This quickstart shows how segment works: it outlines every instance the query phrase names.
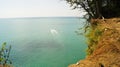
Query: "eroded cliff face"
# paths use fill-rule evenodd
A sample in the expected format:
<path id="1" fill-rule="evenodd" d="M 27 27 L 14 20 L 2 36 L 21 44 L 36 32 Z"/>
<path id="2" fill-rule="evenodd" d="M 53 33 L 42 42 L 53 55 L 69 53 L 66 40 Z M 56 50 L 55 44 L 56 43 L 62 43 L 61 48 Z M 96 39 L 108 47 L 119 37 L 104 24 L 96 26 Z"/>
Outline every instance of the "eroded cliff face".
<path id="1" fill-rule="evenodd" d="M 100 34 L 100 36 L 98 40 L 97 41 L 96 45 L 94 47 L 92 46 L 89 47 L 94 49 L 91 54 L 87 56 L 84 60 L 81 60 L 75 64 L 70 65 L 69 67 L 120 67 L 120 18 L 113 18 L 111 19 L 94 19 L 90 21 L 94 24 L 98 23 L 97 24 L 97 26 L 92 30 L 94 30 L 98 29 Z M 95 33 L 97 31 L 94 31 L 94 35 Z M 95 42 L 94 39 L 93 42 Z"/>

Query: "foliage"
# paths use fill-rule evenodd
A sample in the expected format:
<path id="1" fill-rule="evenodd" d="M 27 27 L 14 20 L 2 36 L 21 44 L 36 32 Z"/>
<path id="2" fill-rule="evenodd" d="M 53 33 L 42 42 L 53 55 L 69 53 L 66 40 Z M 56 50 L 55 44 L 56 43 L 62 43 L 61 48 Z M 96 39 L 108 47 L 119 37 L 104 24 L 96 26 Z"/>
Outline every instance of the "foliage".
<path id="1" fill-rule="evenodd" d="M 11 49 L 11 46 L 8 47 L 10 48 L 6 48 L 6 43 L 5 41 L 2 45 L 1 49 L 0 50 L 0 65 L 2 65 L 4 67 L 11 67 L 12 62 L 11 61 L 9 58 Z"/>
<path id="2" fill-rule="evenodd" d="M 82 28 L 80 28 L 76 31 L 74 31 L 78 34 L 76 35 L 85 35 L 87 38 L 87 42 L 88 46 L 87 51 L 87 55 L 91 55 L 95 49 L 98 43 L 98 41 L 99 41 L 104 29 L 105 28 L 102 28 L 100 24 L 97 22 L 96 22 L 93 24 L 84 24 L 86 25 Z M 95 24 L 95 23 L 96 23 L 97 24 Z M 84 32 L 83 33 L 83 31 L 84 31 Z"/>
<path id="3" fill-rule="evenodd" d="M 119 13 L 120 9 L 120 1 L 118 0 L 64 0 L 66 1 L 74 7 L 74 9 L 79 8 L 81 9 L 82 7 L 83 11 L 84 9 L 86 13 L 87 11 L 87 15 L 88 14 L 90 18 L 103 18 L 101 17 L 109 18 L 116 17 L 120 17 L 120 11 Z"/>
<path id="4" fill-rule="evenodd" d="M 87 51 L 87 55 L 91 55 L 94 51 L 99 41 L 104 29 L 102 29 L 100 25 L 99 24 L 99 23 L 95 24 L 94 26 L 94 24 L 89 27 L 88 28 L 86 34 L 88 47 Z"/>
<path id="5" fill-rule="evenodd" d="M 86 12 L 88 13 L 84 16 L 88 16 L 90 17 L 85 19 L 87 19 L 87 23 L 84 28 L 85 29 L 85 33 L 88 35 L 86 35 L 88 39 L 87 41 L 88 45 L 87 54 L 90 55 L 93 53 L 96 47 L 96 44 L 97 46 L 99 40 L 102 33 L 102 29 L 103 30 L 102 28 L 101 30 L 99 26 L 101 26 L 97 24 L 97 22 L 93 21 L 92 20 L 90 24 L 89 21 L 92 19 L 100 19 L 104 18 L 102 19 L 107 18 L 120 17 L 120 11 L 119 13 L 120 9 L 120 1 L 118 0 L 64 0 L 71 5 L 72 8 L 73 6 L 73 9 L 81 9 L 85 11 Z M 82 34 L 78 32 L 77 32 L 77 34 Z M 93 23 L 94 22 L 96 23 Z"/>

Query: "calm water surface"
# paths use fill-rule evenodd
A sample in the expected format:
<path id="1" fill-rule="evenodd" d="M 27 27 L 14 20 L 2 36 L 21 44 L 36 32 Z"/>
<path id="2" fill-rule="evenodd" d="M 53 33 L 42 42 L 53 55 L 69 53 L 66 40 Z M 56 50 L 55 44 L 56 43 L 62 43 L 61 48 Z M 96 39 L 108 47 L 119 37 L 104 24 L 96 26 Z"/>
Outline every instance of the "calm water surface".
<path id="1" fill-rule="evenodd" d="M 86 50 L 85 40 L 84 36 L 80 35 L 79 36 L 74 32 L 79 28 L 81 27 L 85 24 L 82 22 L 86 21 L 84 19 L 76 18 L 20 18 L 16 19 L 0 19 L 0 43 L 7 42 L 8 45 L 12 45 L 12 49 L 11 53 L 10 58 L 12 61 L 14 66 L 17 67 L 66 67 L 70 64 L 75 63 L 81 59 L 83 59 L 85 56 L 85 48 Z"/>

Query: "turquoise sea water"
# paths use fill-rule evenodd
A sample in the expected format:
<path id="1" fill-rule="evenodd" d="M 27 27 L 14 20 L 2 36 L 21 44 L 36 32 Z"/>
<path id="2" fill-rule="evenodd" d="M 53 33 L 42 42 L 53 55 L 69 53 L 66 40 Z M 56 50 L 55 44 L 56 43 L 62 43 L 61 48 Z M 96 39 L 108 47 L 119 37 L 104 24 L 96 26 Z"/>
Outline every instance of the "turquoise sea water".
<path id="1" fill-rule="evenodd" d="M 80 35 L 77 35 L 75 32 L 76 30 L 84 25 L 84 23 L 83 23 L 85 20 L 81 18 L 75 17 L 65 17 L 63 18 L 23 18 L 5 19 L 0 19 L 0 43 L 7 42 L 7 45 L 12 45 L 12 49 L 11 51 L 10 58 L 12 61 L 14 66 L 17 67 L 66 67 L 70 64 L 75 63 L 81 59 L 82 59 L 85 57 L 85 53 L 86 45 L 84 36 Z"/>

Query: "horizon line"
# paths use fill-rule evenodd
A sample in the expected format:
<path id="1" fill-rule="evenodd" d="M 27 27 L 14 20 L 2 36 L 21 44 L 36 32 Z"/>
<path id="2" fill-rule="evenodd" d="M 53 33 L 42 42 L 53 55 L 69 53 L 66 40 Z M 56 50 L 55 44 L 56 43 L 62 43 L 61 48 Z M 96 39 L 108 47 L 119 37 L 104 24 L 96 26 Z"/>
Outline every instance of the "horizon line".
<path id="1" fill-rule="evenodd" d="M 38 17 L 1 17 L 0 19 L 19 19 L 22 18 L 20 19 L 25 18 L 82 18 L 84 17 L 74 16 L 47 16 L 41 17 L 42 16 Z"/>

